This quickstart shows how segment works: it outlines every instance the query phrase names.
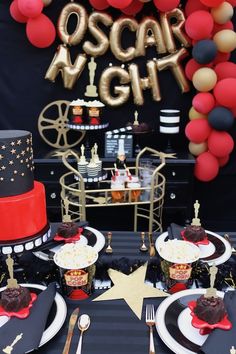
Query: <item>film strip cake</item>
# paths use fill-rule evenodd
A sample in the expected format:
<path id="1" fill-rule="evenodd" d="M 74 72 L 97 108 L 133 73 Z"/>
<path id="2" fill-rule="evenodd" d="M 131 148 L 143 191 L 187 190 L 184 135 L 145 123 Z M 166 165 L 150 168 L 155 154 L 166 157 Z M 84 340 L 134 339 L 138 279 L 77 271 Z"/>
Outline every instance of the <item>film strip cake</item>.
<path id="1" fill-rule="evenodd" d="M 49 226 L 47 221 L 45 191 L 44 186 L 41 182 L 34 181 L 33 168 L 33 158 L 32 137 L 31 132 L 14 130 L 0 130 L 0 213 L 1 217 L 0 222 L 0 249 L 4 254 L 17 253 L 32 249 L 40 245 L 50 237 Z M 26 247 L 24 245 L 28 243 Z"/>

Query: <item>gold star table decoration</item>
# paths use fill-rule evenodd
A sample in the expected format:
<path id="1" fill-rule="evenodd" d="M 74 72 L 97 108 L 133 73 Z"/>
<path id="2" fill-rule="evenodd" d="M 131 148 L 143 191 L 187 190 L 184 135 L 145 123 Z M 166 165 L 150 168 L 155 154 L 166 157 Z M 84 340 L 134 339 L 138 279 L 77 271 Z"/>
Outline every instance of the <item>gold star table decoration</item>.
<path id="1" fill-rule="evenodd" d="M 144 283 L 147 267 L 147 263 L 146 263 L 135 271 L 129 275 L 125 275 L 125 274 L 115 270 L 111 269 L 108 270 L 108 273 L 114 285 L 113 287 L 104 293 L 93 300 L 94 301 L 100 301 L 120 299 L 124 299 L 128 305 L 138 318 L 141 319 L 142 314 L 143 298 L 165 297 L 170 295 L 162 291 Z"/>

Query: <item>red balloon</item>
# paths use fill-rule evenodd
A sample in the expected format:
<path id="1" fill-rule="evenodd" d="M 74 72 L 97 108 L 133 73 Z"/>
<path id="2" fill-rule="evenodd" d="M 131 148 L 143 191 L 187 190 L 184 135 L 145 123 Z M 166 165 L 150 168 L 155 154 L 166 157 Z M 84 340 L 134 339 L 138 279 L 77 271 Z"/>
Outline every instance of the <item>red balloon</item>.
<path id="1" fill-rule="evenodd" d="M 21 23 L 26 23 L 28 19 L 29 18 L 25 16 L 19 11 L 18 4 L 17 0 L 15 0 L 11 3 L 10 8 L 10 13 L 13 19 L 18 22 Z"/>
<path id="2" fill-rule="evenodd" d="M 209 150 L 214 156 L 219 157 L 223 157 L 231 153 L 234 147 L 234 141 L 230 134 L 224 131 L 220 131 L 212 130 L 212 131 L 209 136 L 208 141 L 208 146 Z"/>
<path id="3" fill-rule="evenodd" d="M 138 0 L 133 0 L 131 4 L 127 7 L 123 9 L 122 10 L 123 13 L 127 15 L 135 15 L 142 10 L 142 9 L 144 5 L 144 3 L 143 3 Z"/>
<path id="4" fill-rule="evenodd" d="M 211 93 L 207 92 L 200 92 L 202 93 L 198 93 L 193 99 L 192 104 L 195 109 L 200 113 L 204 114 L 208 114 L 215 106 L 215 101 L 214 97 Z"/>
<path id="5" fill-rule="evenodd" d="M 213 19 L 211 15 L 208 11 L 200 10 L 201 11 L 196 11 L 191 14 L 190 15 L 187 19 L 185 23 L 185 29 L 190 38 L 194 39 L 195 40 L 199 40 L 208 38 L 211 34 L 213 29 L 214 23 Z"/>
<path id="6" fill-rule="evenodd" d="M 109 6 L 109 5 L 107 1 L 108 0 L 89 0 L 91 5 L 97 10 L 103 10 L 108 8 Z"/>
<path id="7" fill-rule="evenodd" d="M 20 11 L 23 15 L 27 17 L 32 18 L 39 16 L 43 10 L 44 4 L 42 0 L 18 0 L 18 6 Z"/>
<path id="8" fill-rule="evenodd" d="M 226 156 L 219 158 L 218 159 L 219 166 L 222 167 L 226 165 L 228 163 L 229 159 L 229 157 L 231 156 L 227 155 Z"/>
<path id="9" fill-rule="evenodd" d="M 219 171 L 219 166 L 217 158 L 213 156 L 210 152 L 204 152 L 197 157 L 196 160 L 194 171 L 195 177 L 201 181 L 206 182 L 213 180 L 217 175 Z"/>
<path id="10" fill-rule="evenodd" d="M 199 68 L 206 67 L 211 67 L 212 65 L 213 64 L 202 65 L 198 63 L 192 58 L 193 59 L 190 59 L 187 63 L 185 67 L 185 73 L 187 77 L 191 82 L 192 80 L 192 78 L 194 74 Z"/>
<path id="11" fill-rule="evenodd" d="M 190 122 L 189 121 L 185 128 L 185 134 L 189 140 L 195 143 L 201 143 L 205 141 L 206 141 L 212 130 L 207 120 L 208 119 L 201 118 L 192 120 Z"/>
<path id="12" fill-rule="evenodd" d="M 201 3 L 200 0 L 188 0 L 185 7 L 185 12 L 186 16 L 188 16 L 192 13 L 199 10 L 208 10 L 208 7 Z"/>
<path id="13" fill-rule="evenodd" d="M 115 8 L 119 9 L 123 9 L 129 6 L 132 2 L 132 0 L 107 0 L 107 1 L 109 4 L 110 5 Z"/>
<path id="14" fill-rule="evenodd" d="M 199 0 L 205 5 L 211 7 L 216 7 L 220 5 L 224 0 Z"/>
<path id="15" fill-rule="evenodd" d="M 172 10 L 178 6 L 180 2 L 180 0 L 154 0 L 154 3 L 157 9 L 162 12 L 166 12 Z"/>
<path id="16" fill-rule="evenodd" d="M 236 6 L 236 0 L 227 0 L 227 2 L 229 2 L 232 6 Z"/>
<path id="17" fill-rule="evenodd" d="M 218 82 L 214 88 L 214 95 L 217 101 L 223 106 L 230 108 L 236 107 L 236 79 L 234 78 L 227 78 Z"/>
<path id="18" fill-rule="evenodd" d="M 230 59 L 231 53 L 223 53 L 218 51 L 216 56 L 213 62 L 214 65 L 215 63 L 215 65 L 219 63 L 228 61 Z"/>
<path id="19" fill-rule="evenodd" d="M 50 19 L 45 15 L 41 13 L 38 17 L 34 18 L 28 20 L 26 27 L 26 32 L 28 40 L 35 46 L 39 48 L 44 48 L 48 47 L 54 42 L 56 35 L 56 31 L 54 25 Z"/>
<path id="20" fill-rule="evenodd" d="M 226 78 L 236 78 L 236 64 L 232 62 L 224 62 L 217 64 L 214 69 L 217 75 L 218 81 L 219 81 Z"/>
<path id="21" fill-rule="evenodd" d="M 234 26 L 232 22 L 233 21 L 229 21 L 224 24 L 220 24 L 214 23 L 214 27 L 213 29 L 212 36 L 216 33 L 222 30 L 227 29 L 234 30 Z"/>

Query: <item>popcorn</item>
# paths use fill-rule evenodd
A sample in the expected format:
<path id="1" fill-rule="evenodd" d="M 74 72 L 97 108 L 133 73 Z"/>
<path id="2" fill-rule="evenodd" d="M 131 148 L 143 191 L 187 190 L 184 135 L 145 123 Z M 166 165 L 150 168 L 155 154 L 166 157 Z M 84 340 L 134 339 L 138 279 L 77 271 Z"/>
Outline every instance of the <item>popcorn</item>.
<path id="1" fill-rule="evenodd" d="M 66 269 L 82 269 L 96 262 L 98 255 L 97 251 L 92 247 L 87 245 L 80 245 L 72 243 L 71 243 L 63 245 L 60 250 L 54 255 L 54 262 L 60 267 Z"/>
<path id="2" fill-rule="evenodd" d="M 179 240 L 173 239 L 175 240 L 169 240 L 165 242 L 160 243 L 158 247 L 158 251 L 161 257 L 166 260 L 175 263 L 190 263 L 194 262 L 199 259 L 200 253 L 200 252 L 199 248 L 195 245 L 191 243 L 185 241 Z"/>

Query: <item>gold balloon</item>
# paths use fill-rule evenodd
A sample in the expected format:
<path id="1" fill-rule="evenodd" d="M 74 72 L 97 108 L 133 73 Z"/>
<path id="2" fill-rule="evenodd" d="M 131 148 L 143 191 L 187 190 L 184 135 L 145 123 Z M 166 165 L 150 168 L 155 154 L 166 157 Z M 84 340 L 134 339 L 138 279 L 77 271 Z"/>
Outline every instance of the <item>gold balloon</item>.
<path id="1" fill-rule="evenodd" d="M 143 90 L 150 89 L 152 90 L 152 95 L 154 100 L 156 101 L 160 101 L 161 99 L 160 89 L 159 84 L 156 65 L 155 61 L 148 61 L 147 65 L 148 77 L 142 78 L 140 78 L 138 66 L 137 65 L 132 63 L 129 67 L 129 71 L 134 100 L 135 105 L 143 105 L 144 103 Z"/>
<path id="2" fill-rule="evenodd" d="M 120 18 L 116 21 L 114 23 L 111 29 L 110 34 L 110 47 L 112 52 L 117 59 L 123 62 L 132 60 L 135 56 L 135 47 L 130 47 L 126 49 L 122 48 L 121 39 L 123 31 L 125 28 L 129 28 L 130 31 L 134 32 L 136 31 L 138 27 L 138 23 L 135 19 L 131 19 L 131 18 L 126 17 L 124 18 Z"/>
<path id="3" fill-rule="evenodd" d="M 196 111 L 194 107 L 191 107 L 190 111 L 189 109 L 189 119 L 191 120 L 203 118 L 207 118 L 207 115 L 205 115 Z"/>
<path id="4" fill-rule="evenodd" d="M 87 13 L 85 8 L 82 6 L 76 3 L 71 2 L 66 5 L 65 6 L 62 10 L 59 17 L 57 26 L 60 39 L 62 40 L 64 44 L 73 45 L 77 45 L 80 43 L 84 36 L 87 29 L 88 19 Z M 73 33 L 71 34 L 68 33 L 67 27 L 69 19 L 72 14 L 77 16 L 77 24 L 75 29 Z"/>
<path id="5" fill-rule="evenodd" d="M 232 30 L 225 29 L 218 32 L 214 35 L 213 39 L 216 44 L 217 48 L 220 52 L 227 53 L 229 53 L 235 49 L 236 49 L 236 33 Z"/>
<path id="6" fill-rule="evenodd" d="M 85 54 L 79 54 L 75 60 L 74 64 L 71 63 L 71 59 L 70 55 L 69 50 L 65 45 L 59 45 L 52 61 L 46 73 L 45 78 L 53 82 L 54 82 L 60 71 L 62 76 L 64 87 L 68 89 L 72 89 L 82 72 L 85 66 L 87 59 Z"/>
<path id="7" fill-rule="evenodd" d="M 179 9 L 177 8 L 173 10 L 165 13 L 161 13 L 160 16 L 161 25 L 165 42 L 168 52 L 172 53 L 176 51 L 176 47 L 174 37 L 175 36 L 185 48 L 191 46 L 191 44 L 190 40 L 187 36 L 184 31 L 185 18 L 184 13 Z M 170 24 L 173 19 L 175 20 L 175 24 Z"/>
<path id="8" fill-rule="evenodd" d="M 188 52 L 185 48 L 181 48 L 181 49 L 174 53 L 157 60 L 156 64 L 159 71 L 170 69 L 172 72 L 182 92 L 183 93 L 188 92 L 190 89 L 187 79 L 186 79 L 184 71 L 180 63 L 181 60 L 188 56 Z"/>
<path id="9" fill-rule="evenodd" d="M 157 53 L 162 54 L 167 52 L 167 51 L 161 28 L 157 20 L 151 17 L 145 17 L 141 22 L 138 27 L 136 38 L 136 51 L 135 56 L 145 56 L 146 52 L 146 47 L 151 46 L 156 46 Z"/>
<path id="10" fill-rule="evenodd" d="M 207 92 L 213 89 L 217 81 L 217 76 L 214 70 L 210 68 L 205 67 L 198 69 L 194 74 L 192 80 L 194 87 L 199 91 L 203 92 Z"/>
<path id="11" fill-rule="evenodd" d="M 51 4 L 52 0 L 43 0 L 44 6 L 45 7 L 49 6 Z"/>
<path id="12" fill-rule="evenodd" d="M 105 13 L 101 12 L 94 12 L 90 15 L 88 23 L 88 27 L 91 33 L 96 40 L 98 44 L 94 44 L 88 41 L 86 41 L 83 45 L 83 49 L 85 52 L 87 54 L 94 57 L 100 56 L 105 54 L 109 47 L 109 40 L 102 30 L 98 27 L 98 22 L 100 22 L 106 26 L 111 26 L 113 23 L 112 17 L 109 15 Z"/>
<path id="13" fill-rule="evenodd" d="M 130 82 L 130 78 L 128 72 L 120 67 L 114 66 L 115 67 L 111 67 L 104 70 L 101 76 L 99 84 L 99 94 L 102 101 L 106 104 L 112 106 L 118 106 L 123 104 L 129 99 L 130 91 L 130 87 L 128 86 L 115 86 L 114 88 L 114 92 L 116 96 L 112 96 L 110 91 L 111 89 L 111 83 L 114 78 L 119 78 L 121 84 L 126 84 Z"/>
<path id="14" fill-rule="evenodd" d="M 208 150 L 208 146 L 207 142 L 203 142 L 198 144 L 191 142 L 189 144 L 189 150 L 192 155 L 197 156 L 204 152 Z"/>
<path id="15" fill-rule="evenodd" d="M 229 21 L 232 17 L 234 13 L 234 10 L 232 5 L 228 2 L 223 2 L 217 7 L 215 7 L 211 9 L 211 14 L 214 20 L 217 24 L 224 24 Z"/>

